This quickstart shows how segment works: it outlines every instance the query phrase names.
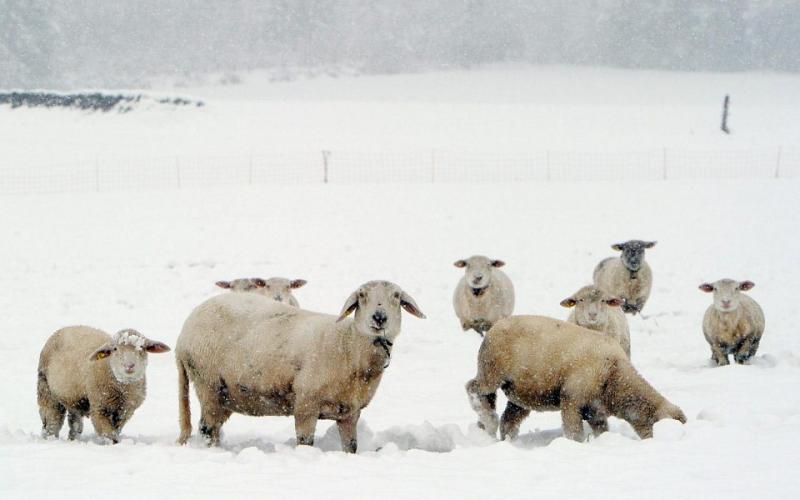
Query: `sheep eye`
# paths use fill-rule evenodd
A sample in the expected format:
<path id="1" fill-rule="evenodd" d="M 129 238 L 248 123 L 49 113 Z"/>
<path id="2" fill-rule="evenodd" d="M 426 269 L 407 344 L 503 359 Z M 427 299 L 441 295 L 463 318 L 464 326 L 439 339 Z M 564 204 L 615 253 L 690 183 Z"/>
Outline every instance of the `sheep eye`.
<path id="1" fill-rule="evenodd" d="M 395 291 L 393 295 L 395 299 L 399 299 L 400 297 L 400 293 Z"/>
<path id="2" fill-rule="evenodd" d="M 363 292 L 359 292 L 358 294 L 358 298 L 360 299 L 364 299 L 365 298 L 365 294 Z"/>

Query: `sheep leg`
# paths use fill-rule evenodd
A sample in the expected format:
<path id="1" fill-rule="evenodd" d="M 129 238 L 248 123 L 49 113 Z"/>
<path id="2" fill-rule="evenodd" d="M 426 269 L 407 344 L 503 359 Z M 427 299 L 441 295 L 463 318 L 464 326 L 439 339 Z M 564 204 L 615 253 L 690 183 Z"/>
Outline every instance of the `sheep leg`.
<path id="1" fill-rule="evenodd" d="M 66 410 L 63 406 L 56 402 L 52 402 L 47 404 L 40 404 L 39 411 L 42 422 L 42 437 L 46 438 L 53 436 L 57 437 L 63 425 Z"/>
<path id="2" fill-rule="evenodd" d="M 583 428 L 583 418 L 579 407 L 571 402 L 562 399 L 561 409 L 562 427 L 565 437 L 575 441 L 583 441 L 584 437 Z"/>
<path id="3" fill-rule="evenodd" d="M 582 413 L 582 416 L 589 424 L 592 430 L 593 435 L 597 436 L 609 430 L 607 415 L 604 409 L 592 407 L 585 407 Z"/>
<path id="4" fill-rule="evenodd" d="M 751 359 L 755 354 L 759 343 L 759 339 L 754 339 L 751 337 L 744 340 L 738 347 L 734 355 L 734 359 L 737 364 L 741 364 L 745 363 Z"/>
<path id="5" fill-rule="evenodd" d="M 83 419 L 81 415 L 72 411 L 68 412 L 68 421 L 69 431 L 68 440 L 74 440 L 83 433 Z"/>
<path id="6" fill-rule="evenodd" d="M 530 410 L 521 407 L 510 401 L 509 401 L 502 415 L 500 427 L 500 436 L 501 440 L 515 440 L 519 433 L 519 428 L 523 420 L 530 414 Z"/>
<path id="7" fill-rule="evenodd" d="M 57 437 L 63 424 L 66 409 L 53 396 L 51 392 L 45 376 L 43 372 L 39 370 L 37 382 L 37 400 L 39 408 L 39 412 L 42 423 L 42 437 L 46 438 L 52 436 Z"/>
<path id="8" fill-rule="evenodd" d="M 723 366 L 729 364 L 727 349 L 719 345 L 711 345 L 712 355 L 712 360 L 719 366 Z"/>
<path id="9" fill-rule="evenodd" d="M 336 421 L 341 440 L 342 450 L 349 453 L 356 453 L 357 449 L 357 424 L 360 416 L 360 412 L 358 412 L 345 419 Z"/>
<path id="10" fill-rule="evenodd" d="M 478 427 L 484 430 L 492 436 L 496 436 L 498 425 L 498 417 L 495 410 L 496 406 L 496 389 L 492 392 L 480 394 L 478 381 L 475 379 L 468 381 L 466 388 L 472 408 L 479 416 Z"/>
<path id="11" fill-rule="evenodd" d="M 205 406 L 201 407 L 201 418 L 198 426 L 201 434 L 204 438 L 208 446 L 218 446 L 220 442 L 221 430 L 222 426 L 227 420 L 231 416 L 232 412 L 217 405 Z"/>
<path id="12" fill-rule="evenodd" d="M 304 445 L 313 446 L 314 442 L 315 429 L 319 414 L 318 410 L 312 411 L 314 412 L 308 411 L 301 413 L 295 413 L 295 425 L 297 444 L 300 445 Z"/>
<path id="13" fill-rule="evenodd" d="M 115 444 L 119 442 L 119 435 L 117 427 L 113 421 L 113 412 L 102 411 L 98 410 L 92 410 L 90 413 L 90 418 L 95 429 L 96 434 L 102 438 L 108 439 Z"/>

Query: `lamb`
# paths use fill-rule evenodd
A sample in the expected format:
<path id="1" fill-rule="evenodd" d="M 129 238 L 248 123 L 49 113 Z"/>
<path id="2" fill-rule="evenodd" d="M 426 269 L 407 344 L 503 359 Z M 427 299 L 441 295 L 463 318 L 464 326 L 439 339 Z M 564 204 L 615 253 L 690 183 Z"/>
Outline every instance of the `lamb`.
<path id="1" fill-rule="evenodd" d="M 636 314 L 641 312 L 649 297 L 652 285 L 652 273 L 650 267 L 644 260 L 645 249 L 649 249 L 656 245 L 655 241 L 630 240 L 626 242 L 612 245 L 612 249 L 623 252 L 619 258 L 611 257 L 602 260 L 596 267 L 593 274 L 594 285 L 623 300 L 622 310 L 626 313 Z"/>
<path id="2" fill-rule="evenodd" d="M 301 279 L 290 280 L 285 278 L 273 277 L 265 280 L 261 278 L 246 278 L 236 279 L 232 281 L 219 281 L 215 284 L 221 288 L 228 289 L 234 292 L 253 292 L 260 293 L 271 298 L 277 302 L 281 302 L 295 307 L 299 307 L 299 303 L 293 295 L 292 290 L 304 286 L 308 281 Z"/>
<path id="3" fill-rule="evenodd" d="M 458 260 L 453 264 L 459 268 L 465 268 L 465 275 L 459 280 L 453 295 L 453 303 L 456 314 L 464 331 L 472 329 L 482 336 L 495 322 L 512 314 L 514 307 L 514 288 L 510 280 L 505 273 L 496 268 L 506 265 L 503 261 L 490 259 L 484 256 L 473 256 L 466 259 Z"/>
<path id="4" fill-rule="evenodd" d="M 718 365 L 729 365 L 728 355 L 733 354 L 736 363 L 742 364 L 748 361 L 756 354 L 765 326 L 765 319 L 762 309 L 756 301 L 740 292 L 752 289 L 756 285 L 751 281 L 737 281 L 729 279 L 724 279 L 711 283 L 704 283 L 699 286 L 700 290 L 709 293 L 713 292 L 713 303 L 706 311 L 703 322 L 703 333 L 711 348 L 713 361 Z"/>
<path id="5" fill-rule="evenodd" d="M 495 411 L 496 391 L 502 388 L 509 401 L 500 422 L 501 439 L 516 439 L 521 422 L 533 411 L 561 410 L 563 432 L 568 439 L 583 441 L 583 420 L 587 421 L 596 435 L 608 430 L 607 417 L 611 415 L 626 420 L 642 439 L 652 437 L 653 426 L 659 419 L 670 418 L 686 423 L 686 418 L 682 411 L 663 397 L 638 374 L 617 342 L 597 332 L 551 318 L 536 316 L 513 316 L 497 322 L 486 335 L 479 350 L 477 376 L 465 385 L 471 405 L 479 417 L 479 426 L 494 437 L 498 427 L 498 418 Z"/>
<path id="6" fill-rule="evenodd" d="M 186 443 L 191 435 L 189 396 L 189 382 L 193 383 L 201 406 L 200 431 L 210 446 L 219 444 L 221 427 L 233 412 L 255 416 L 294 416 L 297 444 L 313 445 L 317 419 L 336 420 L 344 452 L 356 453 L 357 447 L 356 427 L 361 413 L 374 396 L 384 371 L 389 364 L 393 345 L 401 326 L 401 308 L 420 318 L 425 318 L 412 297 L 389 281 L 372 281 L 362 285 L 348 297 L 338 317 L 291 307 L 257 294 L 223 294 L 210 299 L 197 307 L 185 321 L 176 349 L 179 384 L 180 444 Z"/>
<path id="7" fill-rule="evenodd" d="M 37 389 L 39 411 L 43 426 L 42 437 L 58 436 L 64 421 L 65 413 L 68 414 L 69 440 L 74 440 L 82 433 L 83 427 L 82 417 L 89 416 L 98 436 L 113 443 L 118 443 L 120 430 L 146 398 L 146 379 L 145 374 L 149 353 L 162 353 L 171 350 L 168 346 L 160 342 L 149 340 L 140 333 L 131 329 L 121 330 L 112 337 L 103 331 L 85 326 L 71 326 L 56 331 L 46 342 L 40 354 Z"/>
<path id="8" fill-rule="evenodd" d="M 617 341 L 630 359 L 630 334 L 626 317 L 619 307 L 624 302 L 620 299 L 612 296 L 596 287 L 590 285 L 582 288 L 571 296 L 561 301 L 560 305 L 567 308 L 574 308 L 568 317 L 567 322 L 592 330 L 600 332 Z"/>

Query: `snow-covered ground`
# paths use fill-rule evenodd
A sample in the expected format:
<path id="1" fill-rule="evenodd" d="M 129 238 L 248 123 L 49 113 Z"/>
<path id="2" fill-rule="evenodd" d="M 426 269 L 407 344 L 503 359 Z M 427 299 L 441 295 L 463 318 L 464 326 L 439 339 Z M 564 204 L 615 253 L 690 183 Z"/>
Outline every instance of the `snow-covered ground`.
<path id="1" fill-rule="evenodd" d="M 6 498 L 83 497 L 104 491 L 122 497 L 177 493 L 181 496 L 263 493 L 294 497 L 532 497 L 687 498 L 734 497 L 792 498 L 800 483 L 793 469 L 800 432 L 800 341 L 797 310 L 799 181 L 750 182 L 446 185 L 395 185 L 262 188 L 16 197 L 1 198 L 4 275 L 0 376 L 3 380 L 0 413 L 0 484 Z M 226 424 L 223 448 L 178 447 L 176 373 L 171 355 L 151 356 L 148 399 L 124 430 L 125 441 L 114 447 L 96 445 L 90 424 L 80 443 L 41 441 L 35 394 L 37 355 L 46 337 L 59 326 L 85 322 L 111 331 L 130 326 L 174 346 L 182 322 L 194 306 L 215 293 L 214 280 L 250 275 L 304 277 L 310 283 L 296 294 L 304 307 L 335 313 L 357 284 L 376 277 L 394 280 L 415 297 L 429 320 L 407 317 L 390 366 L 374 401 L 364 412 L 359 456 L 339 453 L 336 430 L 321 422 L 315 449 L 294 449 L 291 419 L 235 416 Z M 525 422 L 519 443 L 495 443 L 478 433 L 462 386 L 474 373 L 478 336 L 461 333 L 451 308 L 451 291 L 461 273 L 451 262 L 476 252 L 503 258 L 518 291 L 517 312 L 567 316 L 557 303 L 589 280 L 593 266 L 616 240 L 641 237 L 660 241 L 647 257 L 655 271 L 655 287 L 645 318 L 632 318 L 633 360 L 645 377 L 689 415 L 686 427 L 660 424 L 652 441 L 639 441 L 626 423 L 614 420 L 609 433 L 582 445 L 561 438 L 558 413 L 534 414 Z M 727 276 L 756 282 L 752 295 L 765 309 L 768 327 L 753 365 L 712 368 L 699 322 L 711 298 L 696 289 L 699 283 Z"/>
<path id="2" fill-rule="evenodd" d="M 0 493 L 3 498 L 167 497 L 180 498 L 262 495 L 296 498 L 671 498 L 793 498 L 800 487 L 796 466 L 800 432 L 800 338 L 796 303 L 800 248 L 800 180 L 447 184 L 384 184 L 232 187 L 0 197 L 3 272 L 0 363 Z M 358 455 L 340 453 L 335 427 L 320 421 L 315 448 L 294 448 L 292 419 L 233 416 L 225 426 L 222 448 L 177 447 L 177 380 L 172 354 L 150 356 L 148 398 L 123 431 L 123 442 L 114 447 L 97 444 L 89 421 L 80 443 L 40 440 L 35 390 L 37 357 L 44 341 L 57 327 L 84 322 L 111 331 L 131 326 L 172 346 L 191 308 L 216 293 L 215 280 L 257 275 L 305 278 L 310 283 L 295 293 L 303 307 L 336 313 L 355 286 L 374 278 L 394 280 L 414 297 L 429 319 L 406 318 L 389 368 L 371 405 L 363 412 Z M 414 103 L 392 101 L 391 92 L 412 92 L 415 79 L 450 79 L 453 75 L 370 77 L 362 95 L 378 100 L 315 102 L 303 86 L 347 88 L 339 81 L 284 84 L 282 97 L 235 96 L 226 89 L 196 90 L 209 106 L 189 111 L 144 110 L 123 116 L 82 114 L 70 111 L 0 110 L 0 130 L 13 138 L 0 144 L 0 163 L 30 161 L 26 154 L 78 157 L 85 146 L 155 154 L 190 145 L 206 152 L 287 145 L 317 147 L 325 138 L 368 148 L 374 141 L 425 148 L 449 141 L 482 149 L 522 147 L 524 140 L 601 145 L 612 137 L 623 148 L 637 141 L 619 131 L 637 129 L 640 141 L 654 141 L 660 134 L 685 146 L 714 147 L 732 138 L 716 138 L 717 90 L 727 78 L 752 98 L 764 128 L 741 133 L 744 147 L 798 135 L 794 122 L 780 119 L 800 107 L 790 90 L 797 77 L 744 75 L 677 75 L 572 69 L 578 80 L 599 74 L 587 90 L 577 80 L 571 92 L 552 84 L 553 98 L 526 103 L 474 91 L 418 86 L 431 97 Z M 659 240 L 647 256 L 656 277 L 645 317 L 631 318 L 633 362 L 644 376 L 689 416 L 688 424 L 660 423 L 652 440 L 640 441 L 626 422 L 612 419 L 610 433 L 581 444 L 562 438 L 558 413 L 531 414 L 517 443 L 495 442 L 478 431 L 462 385 L 474 375 L 478 336 L 461 332 L 451 306 L 451 292 L 462 272 L 451 263 L 476 252 L 504 259 L 517 291 L 517 312 L 567 317 L 559 301 L 589 281 L 596 261 L 611 254 L 610 243 L 633 238 Z M 696 289 L 699 283 L 724 277 L 755 281 L 750 295 L 763 305 L 768 323 L 757 357 L 750 366 L 712 367 L 699 324 L 711 297 Z M 573 100 L 605 116 L 609 127 L 583 122 L 580 141 L 559 126 L 559 117 L 577 113 Z M 674 99 L 656 107 L 648 90 L 659 75 L 673 79 L 684 100 L 659 87 L 657 95 Z M 675 125 L 683 108 L 698 135 Z M 628 81 L 630 101 L 615 84 Z M 710 131 L 698 131 L 707 110 Z M 652 110 L 653 121 L 630 119 Z M 714 101 L 703 111 L 704 88 Z M 588 102 L 589 88 L 598 93 L 597 102 Z M 93 144 L 93 133 L 109 142 Z M 492 119 L 503 131 L 492 133 Z"/>

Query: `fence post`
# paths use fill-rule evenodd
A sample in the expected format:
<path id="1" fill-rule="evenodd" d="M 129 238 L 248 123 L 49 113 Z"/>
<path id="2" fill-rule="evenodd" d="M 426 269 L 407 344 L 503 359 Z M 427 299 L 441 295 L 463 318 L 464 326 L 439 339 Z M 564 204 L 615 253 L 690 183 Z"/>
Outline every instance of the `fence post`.
<path id="1" fill-rule="evenodd" d="M 431 182 L 434 183 L 435 181 L 435 150 L 431 150 L 430 160 L 431 172 Z"/>
<path id="2" fill-rule="evenodd" d="M 550 153 L 550 149 L 546 150 L 546 179 L 548 182 L 551 181 L 551 170 Z"/>
<path id="3" fill-rule="evenodd" d="M 667 178 L 667 151 L 666 147 L 662 147 L 662 180 L 666 180 Z"/>
<path id="4" fill-rule="evenodd" d="M 331 152 L 328 150 L 322 150 L 323 168 L 323 183 L 327 184 L 328 182 L 329 159 Z"/>
<path id="5" fill-rule="evenodd" d="M 95 158 L 95 179 L 96 191 L 100 193 L 100 180 L 99 163 L 99 159 Z"/>
<path id="6" fill-rule="evenodd" d="M 176 156 L 175 161 L 176 174 L 176 178 L 177 188 L 181 189 L 181 183 L 180 166 L 180 162 L 179 157 Z"/>
<path id="7" fill-rule="evenodd" d="M 780 178 L 780 167 L 782 152 L 782 146 L 779 146 L 778 148 L 776 162 L 775 175 L 775 179 Z"/>

